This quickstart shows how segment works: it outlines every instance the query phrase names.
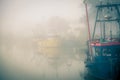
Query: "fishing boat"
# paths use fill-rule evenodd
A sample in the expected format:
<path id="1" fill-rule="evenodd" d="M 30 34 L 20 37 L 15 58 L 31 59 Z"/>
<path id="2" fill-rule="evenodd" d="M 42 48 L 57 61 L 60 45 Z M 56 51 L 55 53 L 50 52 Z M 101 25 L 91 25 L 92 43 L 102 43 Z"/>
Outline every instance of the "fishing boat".
<path id="1" fill-rule="evenodd" d="M 96 15 L 95 24 L 93 28 L 93 30 L 90 30 L 89 23 L 87 7 L 87 3 L 85 3 L 87 18 L 88 28 L 89 40 L 87 41 L 88 49 L 89 50 L 87 54 L 87 58 L 85 62 L 86 66 L 88 72 L 86 73 L 92 76 L 102 80 L 120 80 L 119 75 L 120 77 L 120 7 L 119 9 L 120 5 L 119 3 L 111 3 L 109 2 L 105 3 L 101 2 L 97 5 L 96 6 Z M 91 34 L 92 31 L 92 35 Z"/>

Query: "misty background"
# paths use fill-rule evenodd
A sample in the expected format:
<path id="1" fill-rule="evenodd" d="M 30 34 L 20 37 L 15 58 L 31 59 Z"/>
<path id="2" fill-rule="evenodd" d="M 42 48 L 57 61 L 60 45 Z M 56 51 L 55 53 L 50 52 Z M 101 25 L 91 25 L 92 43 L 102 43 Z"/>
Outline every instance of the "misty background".
<path id="1" fill-rule="evenodd" d="M 31 80 L 63 80 L 84 80 L 85 67 L 84 64 L 86 47 L 87 35 L 86 17 L 85 12 L 85 8 L 83 2 L 83 0 L 0 0 L 0 61 L 1 79 L 4 78 L 11 80 L 15 79 L 26 80 L 26 79 Z M 52 37 L 56 37 L 57 35 L 57 40 L 61 46 L 54 49 L 58 51 L 54 53 L 56 54 L 49 54 L 49 51 L 44 54 L 41 52 L 41 48 L 39 48 L 39 41 L 41 40 L 45 40 Z M 88 0 L 87 3 L 89 4 L 88 6 L 90 22 L 90 26 L 92 26 L 93 26 L 95 14 L 94 14 L 96 10 L 94 6 L 99 3 L 99 0 Z M 51 48 L 46 48 L 45 51 L 49 50 Z M 53 47 L 52 50 L 54 51 Z"/>
<path id="2" fill-rule="evenodd" d="M 0 48 L 1 70 L 1 79 L 3 78 L 11 80 L 15 79 L 16 80 L 20 79 L 37 80 L 68 80 L 78 80 L 79 78 L 83 79 L 80 74 L 82 74 L 83 76 L 84 68 L 84 56 L 80 57 L 82 55 L 86 55 L 84 54 L 85 48 L 85 44 L 87 43 L 83 42 L 87 39 L 85 23 L 85 19 L 84 18 L 85 14 L 83 1 L 77 0 L 1 0 L 0 3 L 0 39 L 1 37 L 0 44 Z M 42 52 L 41 53 L 41 48 L 39 48 L 39 43 L 41 39 L 44 41 L 49 38 L 54 36 L 58 36 L 58 41 L 60 41 L 60 48 L 57 48 L 53 49 L 47 48 Z M 70 50 L 74 48 L 74 47 L 78 48 L 77 52 L 74 50 Z M 53 50 L 53 53 L 50 53 L 49 51 Z"/>

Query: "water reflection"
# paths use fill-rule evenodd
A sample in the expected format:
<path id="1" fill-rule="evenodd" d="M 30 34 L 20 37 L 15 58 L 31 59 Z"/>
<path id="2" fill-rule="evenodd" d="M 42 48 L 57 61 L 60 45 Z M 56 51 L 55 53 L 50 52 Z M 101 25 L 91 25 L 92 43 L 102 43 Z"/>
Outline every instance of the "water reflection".
<path id="1" fill-rule="evenodd" d="M 44 80 L 83 80 L 84 78 L 82 77 L 85 77 L 81 74 L 84 74 L 84 68 L 85 70 L 84 66 L 84 62 L 82 60 L 80 61 L 65 55 L 63 56 L 48 58 L 47 57 L 43 55 L 39 55 L 39 58 L 38 55 L 36 55 L 32 61 L 35 65 L 37 65 L 38 68 L 37 68 L 40 73 L 38 74 L 43 75 Z"/>
<path id="2" fill-rule="evenodd" d="M 62 56 L 49 58 L 43 55 L 34 54 L 34 52 L 32 57 L 31 57 L 29 61 L 25 62 L 24 61 L 22 65 L 21 66 L 23 67 L 18 67 L 16 68 L 14 64 L 11 69 L 9 64 L 9 69 L 7 66 L 5 69 L 7 68 L 8 70 L 3 71 L 5 72 L 5 77 L 9 79 L 16 80 L 16 79 L 19 80 L 83 80 L 84 78 L 83 79 L 84 75 L 83 77 L 84 71 L 84 62 L 79 60 L 77 60 L 68 56 L 69 55 L 65 56 L 67 55 Z"/>
<path id="3" fill-rule="evenodd" d="M 55 39 L 49 39 L 42 41 L 42 43 L 46 43 L 41 45 L 40 41 L 37 41 L 40 43 L 33 42 L 32 39 L 24 38 L 23 41 L 21 37 L 21 39 L 14 39 L 14 43 L 13 40 L 7 44 L 5 43 L 8 41 L 4 40 L 1 44 L 1 57 L 3 58 L 2 67 L 4 68 L 0 68 L 4 71 L 1 71 L 2 77 L 6 79 L 2 79 L 4 80 L 84 80 L 84 74 L 85 70 L 84 63 L 85 55 L 84 51 L 81 50 L 80 45 L 76 44 L 77 42 L 73 40 L 65 41 L 66 40 L 61 40 L 62 42 L 58 41 L 61 39 L 59 37 L 59 39 L 55 37 Z M 55 40 L 56 42 L 52 41 Z"/>

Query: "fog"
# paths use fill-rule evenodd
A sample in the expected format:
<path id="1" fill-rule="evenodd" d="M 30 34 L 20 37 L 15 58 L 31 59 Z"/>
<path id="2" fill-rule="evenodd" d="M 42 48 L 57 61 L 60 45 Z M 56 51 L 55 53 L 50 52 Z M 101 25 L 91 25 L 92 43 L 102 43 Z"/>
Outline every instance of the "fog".
<path id="1" fill-rule="evenodd" d="M 0 79 L 3 80 L 84 80 L 84 76 L 86 72 L 84 61 L 86 58 L 86 49 L 87 33 L 85 9 L 83 2 L 83 0 L 0 0 L 0 73 Z M 94 6 L 99 3 L 99 0 L 87 0 L 91 31 L 93 30 L 95 15 L 96 10 Z M 114 2 L 118 1 L 120 0 L 114 0 Z M 108 0 L 103 0 L 106 1 Z"/>
<path id="2" fill-rule="evenodd" d="M 1 60 L 0 64 L 1 64 L 0 68 L 1 72 L 0 78 L 4 80 L 80 80 L 78 79 L 83 80 L 84 78 L 85 67 L 84 66 L 86 44 L 87 36 L 87 32 L 85 22 L 85 14 L 83 1 L 79 0 L 0 0 L 0 40 L 0 60 Z M 45 44 L 41 46 L 41 42 L 43 44 L 45 41 Z"/>
<path id="3" fill-rule="evenodd" d="M 85 8 L 83 2 L 83 0 L 0 0 L 0 80 L 84 80 L 84 78 L 86 71 L 84 61 L 86 58 L 86 49 L 87 49 L 86 45 L 87 37 L 88 37 L 86 21 Z M 95 5 L 98 4 L 100 0 L 86 0 L 88 4 L 88 11 L 89 15 L 90 27 L 91 31 L 93 31 L 94 22 L 96 13 Z M 109 0 L 111 2 L 119 2 L 119 0 Z M 102 0 L 100 1 L 106 2 L 107 0 Z"/>

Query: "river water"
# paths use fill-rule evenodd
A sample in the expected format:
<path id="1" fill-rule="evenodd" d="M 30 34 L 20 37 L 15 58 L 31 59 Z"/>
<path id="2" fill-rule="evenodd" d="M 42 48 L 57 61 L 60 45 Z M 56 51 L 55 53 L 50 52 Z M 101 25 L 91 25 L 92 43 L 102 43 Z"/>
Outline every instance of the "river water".
<path id="1" fill-rule="evenodd" d="M 1 51 L 2 51 L 1 58 L 1 69 L 0 67 L 1 73 L 1 78 L 0 80 L 84 80 L 85 71 L 85 69 L 86 71 L 84 62 L 85 58 L 85 54 L 84 52 L 78 53 L 62 53 L 61 55 L 53 57 L 49 57 L 45 55 L 36 53 L 30 49 L 28 50 L 26 50 L 22 48 L 17 48 L 16 46 L 12 46 L 12 47 L 8 49 L 8 46 L 2 46 Z"/>

